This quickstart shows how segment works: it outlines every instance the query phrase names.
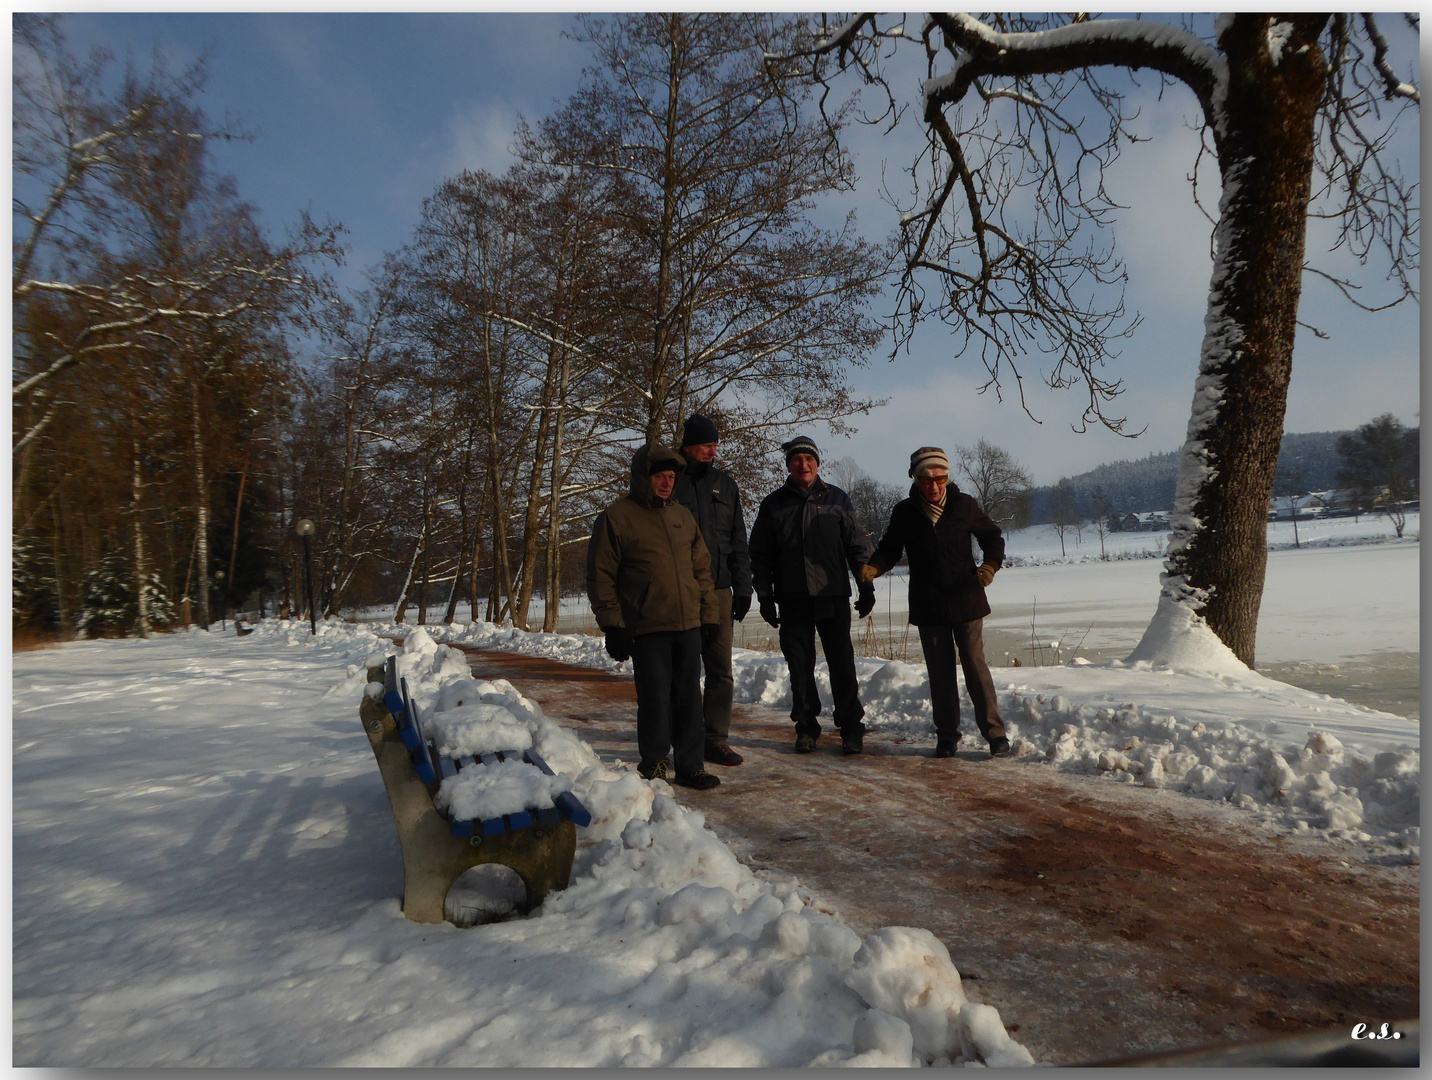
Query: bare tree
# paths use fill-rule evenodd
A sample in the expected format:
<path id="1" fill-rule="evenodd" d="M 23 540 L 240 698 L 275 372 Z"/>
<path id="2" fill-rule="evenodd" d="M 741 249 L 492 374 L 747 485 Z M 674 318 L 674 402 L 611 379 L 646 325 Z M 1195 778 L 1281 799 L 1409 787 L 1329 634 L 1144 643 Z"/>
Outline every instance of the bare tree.
<path id="1" fill-rule="evenodd" d="M 1418 497 L 1419 477 L 1420 430 L 1407 428 L 1391 414 L 1384 414 L 1357 428 L 1355 434 L 1340 436 L 1336 449 L 1343 462 L 1338 481 L 1352 490 L 1359 504 L 1386 513 L 1400 538 L 1406 526 L 1406 503 Z"/>
<path id="2" fill-rule="evenodd" d="M 927 157 L 911 171 L 921 188 L 903 220 L 906 265 L 897 313 L 907 336 L 923 319 L 940 318 L 978 350 L 993 386 L 1021 381 L 1020 357 L 1033 351 L 1053 356 L 1050 384 L 1082 387 L 1090 399 L 1084 418 L 1121 431 L 1124 421 L 1105 412 L 1121 385 L 1102 374 L 1113 341 L 1132 332 L 1137 320 L 1122 309 L 1123 266 L 1100 234 L 1118 209 L 1103 186 L 1104 171 L 1134 134 L 1127 97 L 1135 71 L 1191 90 L 1202 112 L 1202 151 L 1191 172 L 1211 159 L 1221 180 L 1208 313 L 1157 622 L 1202 622 L 1250 666 L 1266 562 L 1265 521 L 1284 414 L 1303 276 L 1320 272 L 1354 302 L 1373 309 L 1416 297 L 1419 260 L 1416 185 L 1404 179 L 1390 140 L 1401 115 L 1421 100 L 1416 84 L 1397 75 L 1379 20 L 1371 15 L 1238 13 L 1189 19 L 1184 27 L 1155 19 L 931 13 L 913 34 L 900 18 L 860 14 L 814 32 L 804 51 L 813 79 L 827 82 L 836 67 L 852 67 L 887 91 L 892 116 L 901 108 L 883 67 L 891 49 L 914 37 L 929 58 L 920 116 L 928 136 Z M 1304 266 L 1308 217 L 1335 221 L 1335 245 L 1361 262 L 1381 257 L 1391 290 L 1383 301 L 1360 300 L 1354 282 Z M 1397 48 L 1415 52 L 1417 17 L 1405 16 Z"/>
<path id="3" fill-rule="evenodd" d="M 1050 524 L 1060 539 L 1062 556 L 1067 556 L 1065 540 L 1067 532 L 1078 527 L 1080 522 L 1077 493 L 1070 479 L 1066 477 L 1059 480 L 1051 491 L 1048 507 Z"/>
<path id="4" fill-rule="evenodd" d="M 1113 505 L 1104 486 L 1099 483 L 1089 494 L 1087 503 L 1090 517 L 1100 541 L 1101 551 L 1100 560 L 1108 561 L 1105 544 L 1106 535 L 1110 528 Z"/>
<path id="5" fill-rule="evenodd" d="M 628 423 L 648 440 L 671 438 L 691 411 L 720 411 L 753 425 L 786 427 L 821 419 L 837 430 L 875 403 L 852 396 L 845 377 L 849 366 L 863 364 L 883 332 L 866 311 L 889 265 L 889 255 L 861 238 L 852 217 L 835 233 L 811 223 L 820 196 L 850 187 L 849 163 L 822 124 L 802 117 L 800 93 L 786 96 L 766 68 L 765 52 L 788 33 L 790 22 L 752 13 L 642 13 L 583 19 L 581 36 L 593 46 L 599 61 L 572 102 L 542 124 L 541 160 L 587 167 L 608 178 L 603 195 L 607 216 L 624 231 L 635 283 L 621 312 L 631 344 L 618 375 L 626 392 Z"/>
<path id="6" fill-rule="evenodd" d="M 1032 475 L 1015 460 L 1012 454 L 980 438 L 974 447 L 955 446 L 955 461 L 958 474 L 968 483 L 968 491 L 993 520 L 1005 527 L 1019 528 L 1028 522 Z"/>

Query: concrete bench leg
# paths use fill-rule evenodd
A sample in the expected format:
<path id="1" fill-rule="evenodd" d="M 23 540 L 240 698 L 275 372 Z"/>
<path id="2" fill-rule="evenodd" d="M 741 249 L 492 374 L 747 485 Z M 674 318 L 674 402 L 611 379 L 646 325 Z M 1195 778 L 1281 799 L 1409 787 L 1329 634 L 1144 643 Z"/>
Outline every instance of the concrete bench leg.
<path id="1" fill-rule="evenodd" d="M 550 890 L 568 886 L 576 845 L 576 827 L 570 822 L 542 825 L 493 837 L 457 837 L 432 803 L 432 792 L 418 777 L 392 717 L 380 699 L 364 698 L 359 715 L 374 752 L 387 792 L 398 833 L 404 868 L 403 912 L 409 920 L 425 923 L 444 923 L 444 901 L 451 886 L 467 869 L 491 862 L 509 867 L 522 879 L 526 892 L 525 913 L 540 905 Z M 381 681 L 381 668 L 369 671 L 370 681 Z"/>

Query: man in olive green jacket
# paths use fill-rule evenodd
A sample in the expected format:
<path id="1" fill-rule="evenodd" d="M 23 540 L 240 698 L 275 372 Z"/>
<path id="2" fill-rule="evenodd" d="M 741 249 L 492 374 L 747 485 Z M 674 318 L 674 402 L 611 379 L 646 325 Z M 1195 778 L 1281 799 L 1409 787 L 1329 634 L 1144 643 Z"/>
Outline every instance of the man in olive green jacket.
<path id="1" fill-rule="evenodd" d="M 719 617 L 707 548 L 691 511 L 671 499 L 676 480 L 685 467 L 685 459 L 670 449 L 655 443 L 639 448 L 633 456 L 629 493 L 597 516 L 588 549 L 587 584 L 589 602 L 607 641 L 607 652 L 619 661 L 631 656 L 638 703 L 639 773 L 645 778 L 665 778 L 667 751 L 673 753 L 676 784 L 701 789 L 717 786 L 720 780 L 703 768 L 704 730 L 700 681 L 702 638 L 715 634 Z"/>

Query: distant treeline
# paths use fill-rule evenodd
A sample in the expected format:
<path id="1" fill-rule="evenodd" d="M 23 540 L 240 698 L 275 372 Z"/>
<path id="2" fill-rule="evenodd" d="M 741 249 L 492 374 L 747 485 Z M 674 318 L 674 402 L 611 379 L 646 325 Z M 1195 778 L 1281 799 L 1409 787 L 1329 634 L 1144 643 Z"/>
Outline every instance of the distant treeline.
<path id="1" fill-rule="evenodd" d="M 1125 512 L 1169 511 L 1173 507 L 1179 462 L 1179 450 L 1149 455 L 1141 459 L 1108 463 L 1068 479 L 1080 503 L 1087 506 L 1098 488 L 1102 487 L 1108 506 L 1113 510 Z M 1285 484 L 1295 486 L 1300 492 L 1328 490 L 1337 487 L 1337 473 L 1342 464 L 1336 448 L 1339 437 L 1351 433 L 1342 431 L 1307 433 L 1286 433 L 1282 439 L 1275 491 L 1281 493 Z M 1048 522 L 1055 517 L 1053 497 L 1055 485 L 1031 489 L 1031 522 L 1036 523 Z"/>

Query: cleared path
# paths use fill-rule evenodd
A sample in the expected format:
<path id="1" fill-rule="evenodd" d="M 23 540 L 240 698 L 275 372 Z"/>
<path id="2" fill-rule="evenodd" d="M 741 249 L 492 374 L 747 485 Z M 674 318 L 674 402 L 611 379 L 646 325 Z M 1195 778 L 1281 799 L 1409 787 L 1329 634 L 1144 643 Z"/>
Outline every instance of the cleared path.
<path id="1" fill-rule="evenodd" d="M 1226 806 L 1064 774 L 971 750 L 937 762 L 927 746 L 867 736 L 865 755 L 840 757 L 838 740 L 825 735 L 814 754 L 795 756 L 790 720 L 770 710 L 738 706 L 731 742 L 747 759 L 740 767 L 718 770 L 724 784 L 708 793 L 675 789 L 754 870 L 795 876 L 859 934 L 890 924 L 927 927 L 945 943 L 972 999 L 996 1005 L 1009 1031 L 1044 1064 L 1070 1065 L 1130 1055 L 1414 1017 L 1419 1013 L 1418 868 L 1357 865 L 1332 844 L 1255 830 L 1247 816 Z M 634 689 L 630 680 L 537 657 L 466 649 L 475 675 L 507 678 L 592 745 L 604 761 L 636 762 Z"/>

